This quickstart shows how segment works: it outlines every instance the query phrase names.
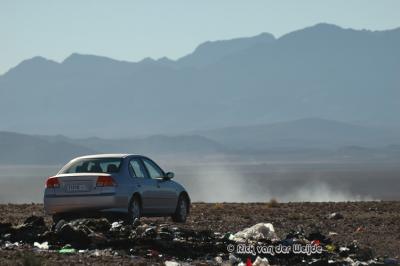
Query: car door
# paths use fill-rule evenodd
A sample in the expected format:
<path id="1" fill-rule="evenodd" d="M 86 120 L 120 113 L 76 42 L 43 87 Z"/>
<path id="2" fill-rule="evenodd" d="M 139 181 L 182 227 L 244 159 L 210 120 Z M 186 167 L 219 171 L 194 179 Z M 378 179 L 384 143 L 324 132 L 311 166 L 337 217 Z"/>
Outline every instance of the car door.
<path id="1" fill-rule="evenodd" d="M 136 190 L 141 194 L 142 202 L 142 213 L 152 213 L 157 206 L 153 200 L 154 196 L 154 191 L 157 185 L 156 180 L 152 180 L 148 174 L 140 158 L 132 158 L 129 163 L 129 172 L 136 186 Z"/>
<path id="2" fill-rule="evenodd" d="M 156 182 L 156 186 L 153 191 L 152 196 L 153 196 L 152 201 L 156 206 L 155 211 L 162 213 L 173 213 L 175 210 L 177 202 L 177 192 L 175 187 L 172 181 L 164 178 L 165 174 L 163 171 L 156 163 L 149 159 L 144 157 L 142 159 L 145 167 L 150 178 Z"/>

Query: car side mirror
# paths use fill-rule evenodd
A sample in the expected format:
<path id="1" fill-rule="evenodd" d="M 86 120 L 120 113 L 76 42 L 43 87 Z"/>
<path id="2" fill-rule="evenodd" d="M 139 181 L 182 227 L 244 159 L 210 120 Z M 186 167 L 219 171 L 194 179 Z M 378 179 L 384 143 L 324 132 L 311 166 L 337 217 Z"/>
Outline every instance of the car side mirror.
<path id="1" fill-rule="evenodd" d="M 165 175 L 165 179 L 170 179 L 174 178 L 174 173 L 172 172 L 167 172 Z"/>

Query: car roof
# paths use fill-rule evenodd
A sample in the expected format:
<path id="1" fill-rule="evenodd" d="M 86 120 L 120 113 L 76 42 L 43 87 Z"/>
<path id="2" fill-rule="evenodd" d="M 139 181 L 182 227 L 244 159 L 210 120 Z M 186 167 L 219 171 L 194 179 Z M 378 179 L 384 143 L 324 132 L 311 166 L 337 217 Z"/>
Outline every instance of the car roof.
<path id="1" fill-rule="evenodd" d="M 99 158 L 125 158 L 129 156 L 140 156 L 142 155 L 134 154 L 96 154 L 92 155 L 88 155 L 75 158 L 74 160 L 77 159 L 89 159 L 94 158 L 92 159 Z"/>

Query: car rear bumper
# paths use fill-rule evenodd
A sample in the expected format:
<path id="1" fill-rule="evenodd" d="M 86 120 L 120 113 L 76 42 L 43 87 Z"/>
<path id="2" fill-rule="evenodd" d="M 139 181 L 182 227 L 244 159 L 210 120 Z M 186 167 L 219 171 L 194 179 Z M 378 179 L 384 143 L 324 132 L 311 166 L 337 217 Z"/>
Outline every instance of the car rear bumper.
<path id="1" fill-rule="evenodd" d="M 66 195 L 61 196 L 51 195 L 44 195 L 44 209 L 47 214 L 52 214 L 69 212 L 89 210 L 100 210 L 104 209 L 113 208 L 118 205 L 118 201 L 115 193 L 102 193 L 104 194 L 78 196 Z"/>

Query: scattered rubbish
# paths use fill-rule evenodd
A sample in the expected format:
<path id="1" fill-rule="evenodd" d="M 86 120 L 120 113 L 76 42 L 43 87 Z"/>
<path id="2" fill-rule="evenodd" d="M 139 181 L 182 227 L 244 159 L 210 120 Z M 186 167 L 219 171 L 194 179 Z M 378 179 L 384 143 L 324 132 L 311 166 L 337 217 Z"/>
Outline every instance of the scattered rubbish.
<path id="1" fill-rule="evenodd" d="M 310 233 L 307 237 L 307 239 L 310 241 L 316 241 L 318 240 L 321 245 L 321 243 L 325 244 L 329 244 L 331 243 L 331 239 L 330 238 L 326 238 L 326 236 L 321 233 L 322 232 L 317 231 Z"/>
<path id="2" fill-rule="evenodd" d="M 92 254 L 92 255 L 97 257 L 101 255 L 99 251 L 100 250 L 95 250 Z"/>
<path id="3" fill-rule="evenodd" d="M 337 248 L 333 245 L 328 244 L 328 245 L 325 246 L 326 250 L 329 252 L 334 252 L 336 249 Z"/>
<path id="4" fill-rule="evenodd" d="M 151 238 L 155 238 L 157 236 L 157 232 L 156 232 L 155 228 L 151 227 L 148 228 L 144 230 L 146 231 L 144 231 L 142 236 L 144 237 Z"/>
<path id="5" fill-rule="evenodd" d="M 165 266 L 180 266 L 181 264 L 175 261 L 166 261 L 164 262 Z"/>
<path id="6" fill-rule="evenodd" d="M 362 226 L 358 227 L 355 231 L 357 233 L 359 233 L 363 231 L 363 227 Z"/>
<path id="7" fill-rule="evenodd" d="M 344 256 L 342 257 L 348 256 L 350 249 L 347 247 L 339 247 L 339 255 Z"/>
<path id="8" fill-rule="evenodd" d="M 311 240 L 311 245 L 314 245 L 319 246 L 321 244 L 320 240 L 313 240 L 312 242 Z"/>
<path id="9" fill-rule="evenodd" d="M 218 256 L 214 258 L 215 262 L 218 264 L 222 264 L 223 260 L 221 256 Z"/>
<path id="10" fill-rule="evenodd" d="M 34 247 L 38 247 L 36 248 L 43 250 L 48 250 L 49 248 L 48 242 L 47 241 L 42 243 L 36 242 L 34 242 Z"/>
<path id="11" fill-rule="evenodd" d="M 140 225 L 141 223 L 139 219 L 138 218 L 135 218 L 134 222 L 133 220 L 133 226 L 136 227 Z"/>
<path id="12" fill-rule="evenodd" d="M 123 222 L 121 221 L 117 221 L 119 222 L 113 222 L 111 225 L 111 229 L 109 230 L 117 230 L 123 226 Z"/>
<path id="13" fill-rule="evenodd" d="M 268 259 L 266 258 L 257 257 L 255 261 L 251 264 L 254 266 L 268 266 L 270 265 Z"/>
<path id="14" fill-rule="evenodd" d="M 273 225 L 270 223 L 258 223 L 258 224 L 240 231 L 233 235 L 231 235 L 229 239 L 236 242 L 245 242 L 249 240 L 257 241 L 262 240 L 270 240 L 272 241 L 279 240 L 275 232 Z"/>
<path id="15" fill-rule="evenodd" d="M 63 224 L 59 230 L 55 232 L 60 240 L 63 242 L 68 243 L 74 244 L 76 247 L 80 247 L 83 248 L 87 247 L 90 242 L 90 240 L 89 236 L 92 231 L 87 227 L 84 225 L 79 223 L 79 221 L 75 221 L 77 222 L 72 222 Z"/>
<path id="16" fill-rule="evenodd" d="M 22 224 L 15 226 L 10 229 L 10 240 L 14 242 L 19 241 L 21 241 L 25 243 L 32 243 L 36 240 L 36 236 L 41 235 L 47 231 L 48 229 L 45 224 L 44 221 L 43 217 L 33 216 L 28 217 Z"/>
<path id="17" fill-rule="evenodd" d="M 232 254 L 230 254 L 229 257 L 229 262 L 232 264 L 237 264 L 241 262 L 240 258 L 239 258 Z"/>
<path id="18" fill-rule="evenodd" d="M 159 252 L 155 250 L 149 249 L 151 250 L 148 250 L 147 256 L 150 257 L 158 257 L 159 256 Z"/>
<path id="19" fill-rule="evenodd" d="M 66 245 L 58 251 L 60 252 L 58 253 L 63 254 L 71 254 L 76 253 L 76 249 L 72 248 L 71 245 Z"/>
<path id="20" fill-rule="evenodd" d="M 341 213 L 335 212 L 333 213 L 332 213 L 327 217 L 330 219 L 338 220 L 339 219 L 343 219 L 344 217 Z"/>
<path id="21" fill-rule="evenodd" d="M 108 231 L 111 227 L 111 226 L 108 220 L 104 218 L 98 218 L 94 219 L 84 219 L 80 222 L 92 230 L 97 232 L 98 231 L 103 232 Z"/>
<path id="22" fill-rule="evenodd" d="M 32 215 L 32 216 L 29 217 L 25 220 L 24 225 L 30 225 L 36 227 L 41 227 L 45 226 L 45 223 L 43 217 L 40 217 Z"/>
<path id="23" fill-rule="evenodd" d="M 91 244 L 95 246 L 101 246 L 106 244 L 108 240 L 106 236 L 103 233 L 99 232 L 92 232 L 88 234 L 88 238 L 89 238 Z"/>
<path id="24" fill-rule="evenodd" d="M 8 241 L 6 241 L 4 246 L 6 250 L 7 249 L 13 249 L 17 247 L 19 247 L 19 243 L 17 242 L 12 243 Z"/>
<path id="25" fill-rule="evenodd" d="M 198 261 L 216 265 L 256 265 L 260 266 L 281 265 L 398 265 L 398 260 L 391 258 L 376 260 L 373 256 L 372 250 L 361 246 L 355 241 L 349 244 L 341 245 L 333 241 L 315 227 L 312 231 L 306 231 L 300 227 L 290 231 L 284 239 L 279 239 L 271 223 L 259 223 L 233 234 L 225 232 L 214 232 L 210 230 L 194 230 L 184 226 L 179 227 L 168 224 L 146 223 L 136 220 L 131 224 L 127 224 L 120 221 L 111 223 L 106 219 L 84 218 L 68 221 L 62 220 L 48 228 L 41 217 L 31 216 L 21 224 L 16 226 L 4 223 L 0 224 L 0 249 L 21 249 L 25 246 L 41 250 L 57 250 L 61 254 L 79 254 L 96 257 L 103 256 L 127 256 L 138 259 L 149 259 L 157 264 L 161 262 L 168 266 L 185 265 L 194 264 Z M 238 252 L 238 245 L 271 247 L 274 252 L 261 253 L 254 249 L 248 253 Z M 286 248 L 294 248 L 300 246 L 300 252 L 278 253 Z M 337 236 L 337 232 L 328 232 L 328 236 Z"/>
<path id="26" fill-rule="evenodd" d="M 400 264 L 398 260 L 394 258 L 388 258 L 384 259 L 384 264 L 387 265 L 398 265 Z"/>

